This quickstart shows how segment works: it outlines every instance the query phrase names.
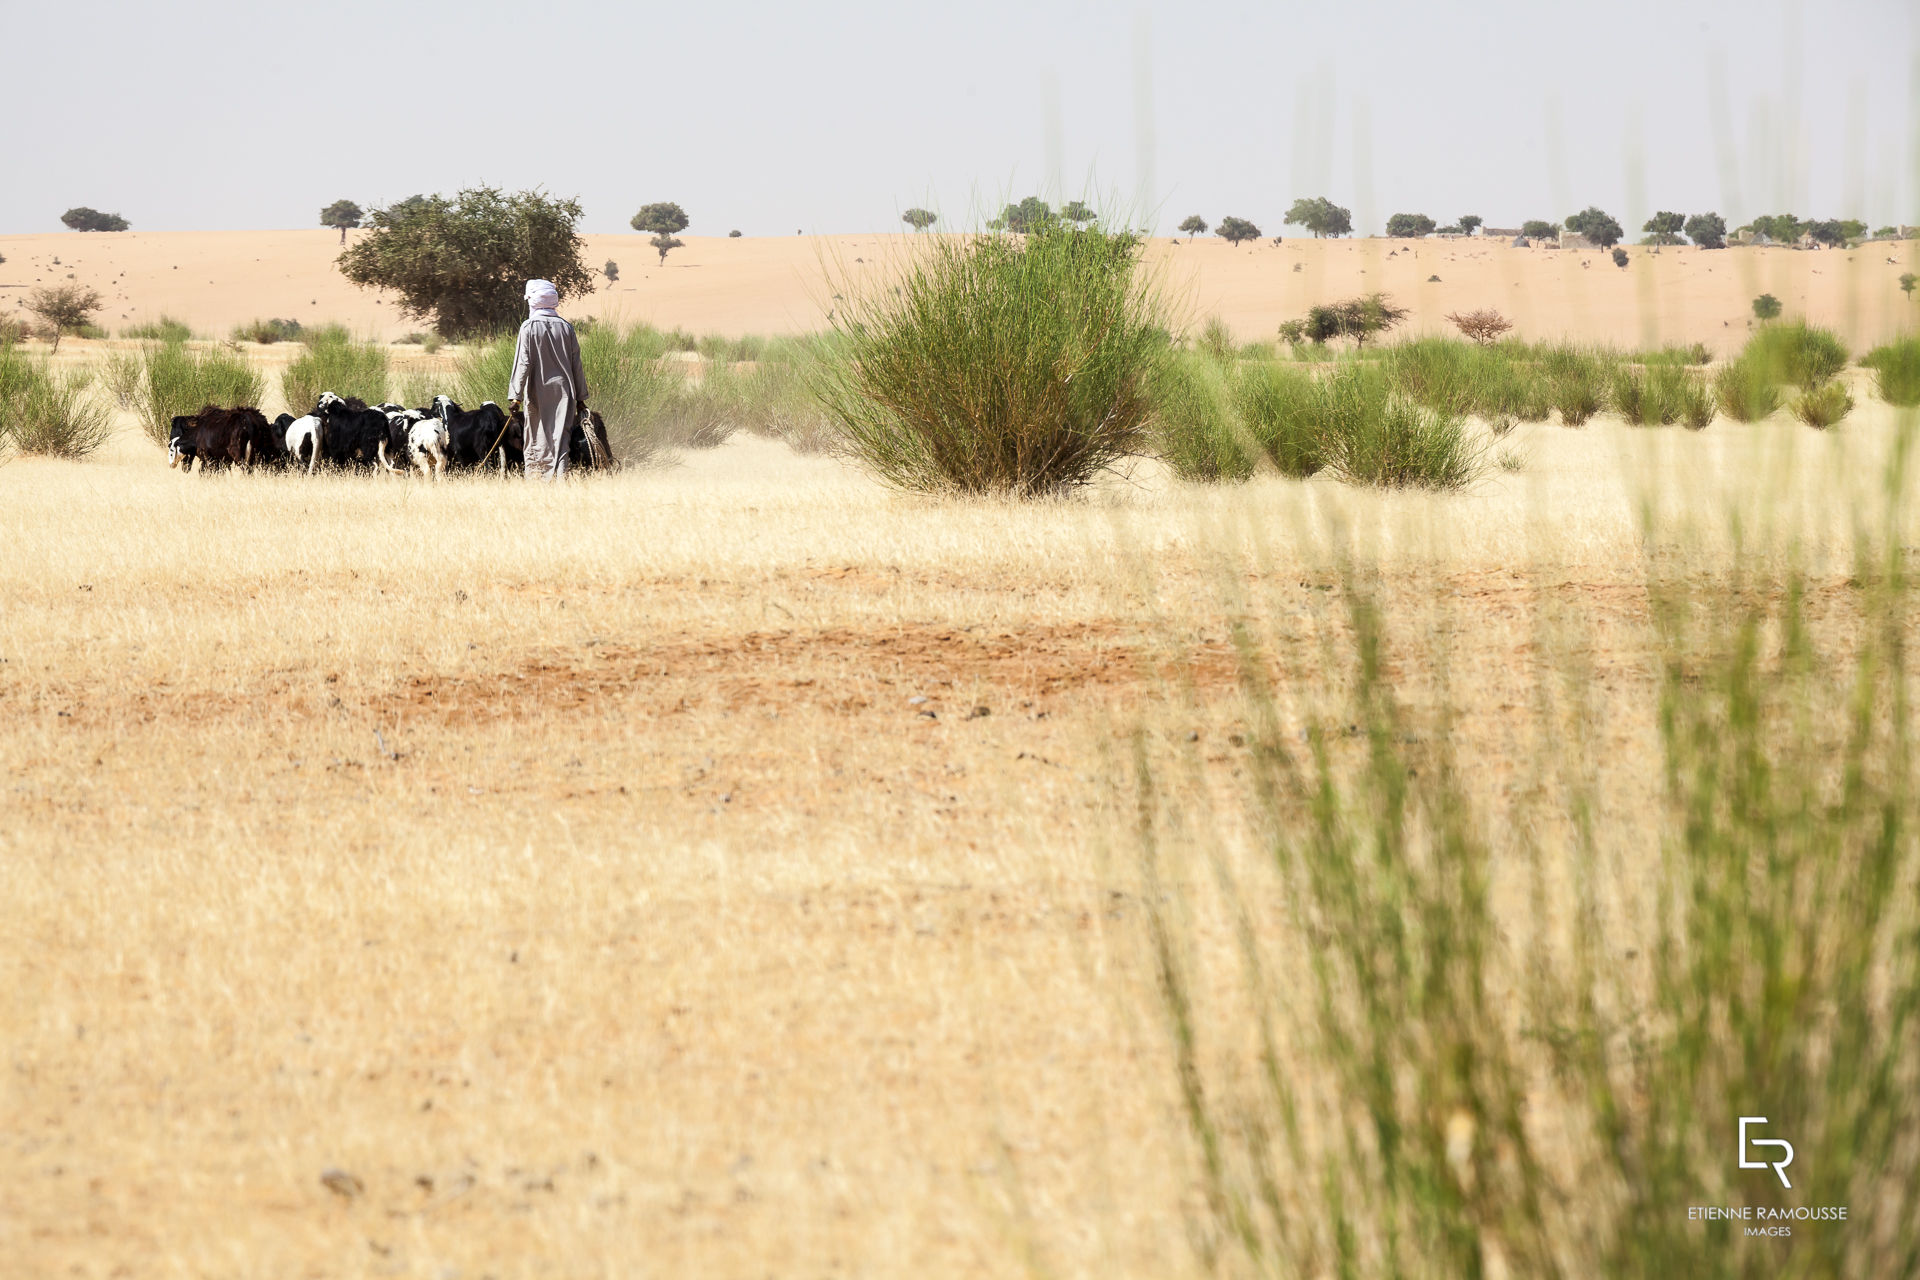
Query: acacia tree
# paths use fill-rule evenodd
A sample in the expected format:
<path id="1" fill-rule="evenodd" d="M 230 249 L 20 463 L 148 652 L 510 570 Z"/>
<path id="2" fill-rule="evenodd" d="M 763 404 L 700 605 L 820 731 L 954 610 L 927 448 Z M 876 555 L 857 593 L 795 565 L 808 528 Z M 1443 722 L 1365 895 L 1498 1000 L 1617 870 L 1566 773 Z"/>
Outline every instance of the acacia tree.
<path id="1" fill-rule="evenodd" d="M 1252 221 L 1232 216 L 1227 216 L 1222 218 L 1216 230 L 1216 234 L 1227 240 L 1230 244 L 1235 246 L 1244 241 L 1258 239 L 1264 234 Z"/>
<path id="2" fill-rule="evenodd" d="M 1393 238 L 1419 238 L 1430 234 L 1435 230 L 1436 224 L 1432 218 L 1423 214 L 1396 213 L 1390 216 L 1386 224 L 1386 235 Z"/>
<path id="3" fill-rule="evenodd" d="M 128 221 L 116 213 L 106 213 L 84 206 L 71 208 L 62 215 L 61 222 L 70 229 L 83 232 L 113 232 L 129 230 Z"/>
<path id="4" fill-rule="evenodd" d="M 1660 210 L 1645 222 L 1642 229 L 1647 235 L 1646 243 L 1658 245 L 1677 245 L 1682 243 L 1681 235 L 1686 221 L 1684 214 Z"/>
<path id="5" fill-rule="evenodd" d="M 928 210 L 918 207 L 907 210 L 902 216 L 902 221 L 911 226 L 916 232 L 923 231 L 937 221 L 937 215 Z"/>
<path id="6" fill-rule="evenodd" d="M 1470 236 L 1476 233 L 1479 227 L 1483 225 L 1484 220 L 1480 215 L 1462 215 L 1458 220 L 1458 224 L 1464 234 Z"/>
<path id="7" fill-rule="evenodd" d="M 354 201 L 343 199 L 337 200 L 320 211 L 319 220 L 320 225 L 338 229 L 340 233 L 340 243 L 345 244 L 347 230 L 357 228 L 361 225 L 364 215 L 362 210 Z"/>
<path id="8" fill-rule="evenodd" d="M 96 290 L 78 285 L 64 285 L 52 288 L 37 288 L 28 295 L 25 305 L 27 310 L 38 318 L 52 341 L 52 349 L 57 352 L 60 340 L 64 335 L 81 331 L 91 323 L 93 314 L 102 306 L 102 298 Z"/>
<path id="9" fill-rule="evenodd" d="M 1282 221 L 1287 225 L 1301 225 L 1317 238 L 1344 235 L 1352 230 L 1350 210 L 1334 204 L 1324 197 L 1297 198 Z"/>
<path id="10" fill-rule="evenodd" d="M 1696 245 L 1705 249 L 1720 249 L 1725 247 L 1727 229 L 1724 219 L 1714 211 L 1691 216 L 1685 223 L 1684 234 Z"/>
<path id="11" fill-rule="evenodd" d="M 1177 229 L 1191 236 L 1200 236 L 1207 233 L 1209 225 L 1204 218 L 1196 214 L 1188 217 L 1180 223 Z"/>
<path id="12" fill-rule="evenodd" d="M 1077 226 L 1095 221 L 1097 217 L 1094 211 L 1081 201 L 1077 200 L 1067 203 L 1060 212 L 1060 218 Z"/>
<path id="13" fill-rule="evenodd" d="M 629 222 L 634 230 L 653 232 L 649 242 L 659 253 L 660 263 L 664 265 L 668 251 L 683 244 L 674 236 L 689 225 L 689 217 L 677 203 L 659 202 L 643 206 Z"/>
<path id="14" fill-rule="evenodd" d="M 1489 345 L 1514 328 L 1513 324 L 1494 309 L 1481 309 L 1466 313 L 1449 313 L 1446 318 L 1464 335 L 1480 345 Z"/>
<path id="15" fill-rule="evenodd" d="M 1296 332 L 1318 345 L 1341 336 L 1353 337 L 1362 348 L 1367 338 L 1396 326 L 1410 314 L 1409 309 L 1393 305 L 1385 294 L 1375 293 L 1334 303 L 1313 306 L 1295 331 L 1290 325 L 1282 325 L 1283 336 Z"/>
<path id="16" fill-rule="evenodd" d="M 1559 224 L 1544 220 L 1535 219 L 1524 222 L 1521 231 L 1522 235 L 1532 239 L 1542 239 L 1555 237 L 1559 234 L 1560 228 Z"/>
<path id="17" fill-rule="evenodd" d="M 451 198 L 437 195 L 371 211 L 369 233 L 336 259 L 345 277 L 359 286 L 396 291 L 406 315 L 432 319 L 437 332 L 450 339 L 508 330 L 524 315 L 524 283 L 529 278 L 547 278 L 563 292 L 591 292 L 594 280 L 581 255 L 585 244 L 575 230 L 583 211 L 577 201 L 548 197 L 537 191 L 507 193 L 496 187 L 467 188 Z"/>
<path id="18" fill-rule="evenodd" d="M 1590 207 L 1565 219 L 1564 225 L 1567 230 L 1582 235 L 1591 243 L 1602 248 L 1612 247 L 1624 236 L 1624 230 L 1616 220 L 1595 206 Z"/>
<path id="19" fill-rule="evenodd" d="M 1026 234 L 1044 230 L 1058 223 L 1059 217 L 1045 201 L 1036 196 L 1028 196 L 1018 203 L 1004 206 L 999 219 L 1005 230 L 1018 234 Z"/>

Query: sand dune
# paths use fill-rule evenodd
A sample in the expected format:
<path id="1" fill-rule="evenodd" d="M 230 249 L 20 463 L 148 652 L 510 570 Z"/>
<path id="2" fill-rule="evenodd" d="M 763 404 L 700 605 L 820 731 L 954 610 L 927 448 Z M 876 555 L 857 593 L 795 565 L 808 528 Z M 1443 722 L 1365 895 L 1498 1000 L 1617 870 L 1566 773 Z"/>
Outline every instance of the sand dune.
<path id="1" fill-rule="evenodd" d="M 1148 255 L 1190 320 L 1219 314 L 1243 340 L 1271 337 L 1277 325 L 1315 302 L 1381 289 L 1412 308 L 1411 330 L 1444 330 L 1448 311 L 1492 306 L 1509 315 L 1525 338 L 1570 337 L 1622 345 L 1700 341 L 1721 352 L 1740 344 L 1750 326 L 1750 299 L 1771 291 L 1794 313 L 1840 330 L 1858 348 L 1914 326 L 1920 308 L 1898 289 L 1899 274 L 1920 269 L 1920 241 L 1836 251 L 1632 249 L 1628 268 L 1615 268 L 1608 253 L 1518 249 L 1493 241 L 1289 240 L 1236 248 L 1216 239 L 1153 242 Z M 337 233 L 319 230 L 0 236 L 0 311 L 14 312 L 34 284 L 73 281 L 98 287 L 109 301 L 101 320 L 113 330 L 166 313 L 212 335 L 259 316 L 341 321 L 368 335 L 393 339 L 425 326 L 402 315 L 394 299 L 350 285 L 336 270 Z M 585 236 L 589 263 L 619 262 L 621 280 L 568 307 L 572 314 L 612 315 L 700 332 L 789 334 L 820 329 L 833 302 L 831 279 L 869 280 L 911 247 L 910 234 L 740 239 L 689 237 L 662 267 L 642 235 Z"/>

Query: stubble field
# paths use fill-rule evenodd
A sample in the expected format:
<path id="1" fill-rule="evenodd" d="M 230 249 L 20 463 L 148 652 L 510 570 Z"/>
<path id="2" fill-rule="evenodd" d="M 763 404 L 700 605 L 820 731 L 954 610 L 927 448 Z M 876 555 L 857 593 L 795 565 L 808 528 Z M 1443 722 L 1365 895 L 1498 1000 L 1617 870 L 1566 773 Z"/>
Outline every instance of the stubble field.
<path id="1" fill-rule="evenodd" d="M 1773 591 L 1787 557 L 1806 567 L 1810 624 L 1828 653 L 1855 643 L 1855 541 L 1897 433 L 1895 414 L 1864 391 L 1845 429 L 1821 436 L 1781 420 L 1686 434 L 1618 424 L 1523 429 L 1527 468 L 1454 496 L 1362 493 L 1327 481 L 1260 480 L 1234 491 L 1178 486 L 1148 468 L 1071 501 L 1017 504 L 901 498 L 839 463 L 744 439 L 668 468 L 563 487 L 172 473 L 133 431 L 88 463 L 18 460 L 0 468 L 0 886 L 0 1020 L 9 1029 L 0 1116 L 0 1247 L 18 1276 L 1185 1275 L 1204 1206 L 1149 952 L 1125 745 L 1138 740 L 1173 764 L 1173 797 L 1214 815 L 1187 852 L 1191 877 L 1245 833 L 1231 801 L 1255 716 L 1235 629 L 1253 618 L 1289 734 L 1340 717 L 1356 590 L 1388 618 L 1390 670 L 1416 721 L 1446 711 L 1468 794 L 1494 825 L 1541 823 L 1539 695 L 1574 664 L 1586 675 L 1586 737 L 1557 749 L 1592 781 L 1606 857 L 1651 871 L 1661 846 L 1660 641 L 1648 583 L 1678 580 L 1706 607 Z M 1495 882 L 1516 936 L 1554 929 L 1516 883 Z M 1200 916 L 1191 945 L 1230 954 L 1232 927 Z M 1920 542 L 1905 510 L 1892 536 Z"/>

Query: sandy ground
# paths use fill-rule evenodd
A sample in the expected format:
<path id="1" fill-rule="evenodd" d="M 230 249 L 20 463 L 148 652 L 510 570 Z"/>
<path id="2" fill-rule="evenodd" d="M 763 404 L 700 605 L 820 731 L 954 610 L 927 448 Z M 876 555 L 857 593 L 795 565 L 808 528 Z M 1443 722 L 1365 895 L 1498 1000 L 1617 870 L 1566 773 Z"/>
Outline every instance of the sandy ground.
<path id="1" fill-rule="evenodd" d="M 893 496 L 841 465 L 746 437 L 670 468 L 547 490 L 468 477 L 435 487 L 362 478 L 171 474 L 133 429 L 87 463 L 15 460 L 0 473 L 0 889 L 9 911 L 0 939 L 0 1255 L 10 1276 L 1162 1276 L 1198 1273 L 1187 1235 L 1196 1186 L 1142 945 L 1112 752 L 1132 726 L 1224 786 L 1237 774 L 1246 719 L 1228 627 L 1248 610 L 1307 658 L 1277 672 L 1289 715 L 1311 722 L 1331 680 L 1312 645 L 1342 642 L 1343 557 L 1381 594 L 1397 632 L 1391 666 L 1415 693 L 1443 651 L 1464 712 L 1455 730 L 1476 801 L 1497 813 L 1527 791 L 1528 714 L 1555 619 L 1593 681 L 1592 764 L 1608 850 L 1649 857 L 1660 782 L 1648 573 L 1681 553 L 1702 597 L 1791 544 L 1813 569 L 1815 602 L 1844 597 L 1853 529 L 1895 434 L 1893 413 L 1864 399 L 1845 427 L 1822 436 L 1787 421 L 1682 430 L 1524 428 L 1507 442 L 1528 464 L 1456 496 L 1362 493 L 1325 480 L 1186 489 L 1148 471 L 1063 503 L 939 502 Z"/>
<path id="2" fill-rule="evenodd" d="M 1148 258 L 1191 319 L 1220 315 L 1243 340 L 1271 339 L 1277 325 L 1315 303 L 1381 289 L 1412 308 L 1411 330 L 1444 330 L 1446 313 L 1493 306 L 1517 321 L 1519 337 L 1571 337 L 1623 346 L 1700 341 L 1722 354 L 1744 342 L 1751 320 L 1750 299 L 1770 291 L 1793 313 L 1838 330 L 1860 349 L 1914 326 L 1920 307 L 1898 289 L 1899 274 L 1920 270 L 1920 242 L 1878 243 L 1841 251 L 1630 249 L 1631 266 L 1618 270 L 1604 251 L 1560 252 L 1479 241 L 1285 240 L 1235 248 L 1215 238 L 1154 242 Z M 224 336 L 233 325 L 264 316 L 346 323 L 363 334 L 393 339 L 425 326 L 402 316 L 393 300 L 355 289 L 335 269 L 338 233 L 315 231 L 0 235 L 0 309 L 11 313 L 35 284 L 82 283 L 98 288 L 109 301 L 101 320 L 110 331 L 161 315 L 173 315 L 209 336 Z M 595 267 L 610 259 L 620 263 L 621 279 L 586 301 L 569 300 L 567 310 L 731 335 L 809 332 L 823 327 L 837 287 L 872 280 L 912 244 L 911 234 L 739 239 L 690 237 L 662 266 L 641 235 L 588 235 L 585 259 Z"/>

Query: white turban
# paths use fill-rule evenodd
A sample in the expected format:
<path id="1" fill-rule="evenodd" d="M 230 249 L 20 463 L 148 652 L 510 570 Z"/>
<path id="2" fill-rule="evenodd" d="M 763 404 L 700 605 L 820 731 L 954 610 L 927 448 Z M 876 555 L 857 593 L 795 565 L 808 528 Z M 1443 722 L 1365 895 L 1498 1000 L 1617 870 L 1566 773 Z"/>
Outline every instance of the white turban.
<path id="1" fill-rule="evenodd" d="M 527 282 L 525 290 L 525 298 L 531 315 L 556 315 L 559 296 L 556 286 L 550 282 L 542 279 L 534 279 Z"/>

